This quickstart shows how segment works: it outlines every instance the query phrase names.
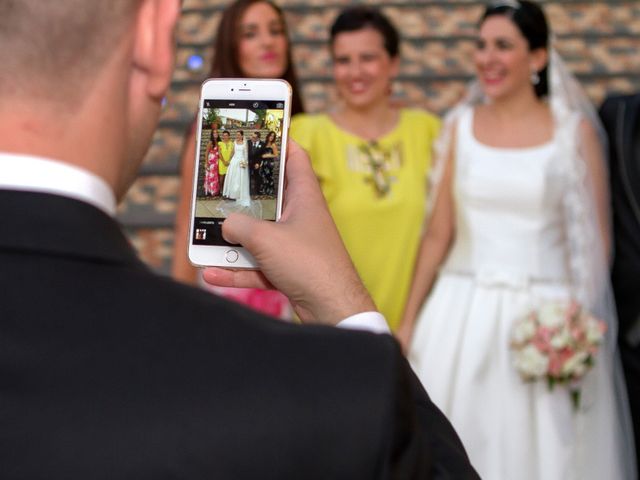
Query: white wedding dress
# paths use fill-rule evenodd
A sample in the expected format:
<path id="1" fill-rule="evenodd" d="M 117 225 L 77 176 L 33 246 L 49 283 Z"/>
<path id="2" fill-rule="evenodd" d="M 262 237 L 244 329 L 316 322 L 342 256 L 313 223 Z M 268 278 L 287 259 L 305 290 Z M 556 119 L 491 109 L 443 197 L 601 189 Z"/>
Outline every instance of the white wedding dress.
<path id="1" fill-rule="evenodd" d="M 524 383 L 514 368 L 509 347 L 510 334 L 514 319 L 545 301 L 570 298 L 562 200 L 566 181 L 555 140 L 541 146 L 519 149 L 495 148 L 479 143 L 472 134 L 473 112 L 470 108 L 459 116 L 454 172 L 455 240 L 431 293 L 419 315 L 409 354 L 410 361 L 433 400 L 451 420 L 480 476 L 488 480 L 554 480 L 623 479 L 618 417 L 612 378 L 613 362 L 605 353 L 597 357 L 595 366 L 583 380 L 581 408 L 575 412 L 568 391 L 560 385 L 550 392 L 545 382 Z"/>
<path id="2" fill-rule="evenodd" d="M 239 144 L 234 142 L 234 153 L 229 163 L 224 184 L 223 192 L 223 196 L 234 199 L 239 206 L 247 207 L 251 205 L 250 188 L 247 148 L 246 142 Z"/>

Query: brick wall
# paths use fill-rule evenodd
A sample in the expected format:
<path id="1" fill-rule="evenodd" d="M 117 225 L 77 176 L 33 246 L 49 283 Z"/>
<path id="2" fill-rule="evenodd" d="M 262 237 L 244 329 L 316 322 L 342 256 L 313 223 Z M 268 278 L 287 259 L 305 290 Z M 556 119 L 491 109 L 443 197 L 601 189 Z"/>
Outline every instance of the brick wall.
<path id="1" fill-rule="evenodd" d="M 330 107 L 334 98 L 331 82 L 330 59 L 326 44 L 328 27 L 339 10 L 346 4 L 365 3 L 378 5 L 394 22 L 403 37 L 401 73 L 394 86 L 394 94 L 403 101 L 441 114 L 457 101 L 472 75 L 471 55 L 473 50 L 476 23 L 483 9 L 484 2 L 469 0 L 420 0 L 413 2 L 398 0 L 355 2 L 336 0 L 276 0 L 285 11 L 294 47 L 294 61 L 301 81 L 306 108 L 310 111 L 319 111 Z M 205 78 L 212 54 L 212 44 L 221 12 L 228 1 L 210 0 L 185 0 L 178 35 L 177 69 L 164 113 L 139 177 L 119 211 L 119 218 L 145 261 L 158 271 L 168 272 L 170 267 L 174 215 L 179 185 L 178 160 L 184 132 L 195 115 L 200 83 Z M 607 93 L 640 91 L 640 1 L 595 1 L 557 0 L 542 2 L 556 36 L 556 47 L 585 87 L 592 100 L 598 105 Z M 188 61 L 199 57 L 204 59 L 202 69 Z"/>

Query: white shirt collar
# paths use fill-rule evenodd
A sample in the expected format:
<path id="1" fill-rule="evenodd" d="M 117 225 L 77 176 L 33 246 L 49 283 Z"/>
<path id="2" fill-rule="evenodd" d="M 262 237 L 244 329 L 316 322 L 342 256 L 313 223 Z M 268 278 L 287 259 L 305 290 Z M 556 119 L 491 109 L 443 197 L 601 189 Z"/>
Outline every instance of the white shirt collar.
<path id="1" fill-rule="evenodd" d="M 18 190 L 53 194 L 68 197 L 88 203 L 100 209 L 109 215 L 114 216 L 116 212 L 116 203 L 115 196 L 110 186 L 101 178 L 87 170 L 58 161 L 29 155 L 13 154 L 0 152 L 0 189 Z"/>

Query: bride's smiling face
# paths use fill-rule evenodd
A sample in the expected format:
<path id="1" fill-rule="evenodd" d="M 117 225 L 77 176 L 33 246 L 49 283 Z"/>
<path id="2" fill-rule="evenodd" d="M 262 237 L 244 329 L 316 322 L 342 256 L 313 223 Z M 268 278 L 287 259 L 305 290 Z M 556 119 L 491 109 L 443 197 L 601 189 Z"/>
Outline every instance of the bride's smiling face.
<path id="1" fill-rule="evenodd" d="M 497 100 L 527 91 L 533 92 L 533 86 L 531 82 L 531 73 L 540 71 L 546 63 L 546 51 L 541 48 L 531 51 L 527 40 L 513 22 L 507 17 L 500 15 L 494 15 L 487 18 L 481 25 L 474 56 L 474 60 L 478 78 L 486 96 L 493 100 Z"/>

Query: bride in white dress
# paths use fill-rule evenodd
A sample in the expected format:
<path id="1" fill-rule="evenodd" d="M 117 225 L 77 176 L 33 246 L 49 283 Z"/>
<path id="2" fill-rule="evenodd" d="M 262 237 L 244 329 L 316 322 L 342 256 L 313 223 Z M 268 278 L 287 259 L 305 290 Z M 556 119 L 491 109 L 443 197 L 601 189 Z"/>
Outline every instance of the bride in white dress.
<path id="1" fill-rule="evenodd" d="M 609 246 L 606 177 L 596 119 L 581 94 L 580 88 L 548 46 L 549 32 L 542 9 L 528 1 L 508 1 L 489 5 L 481 21 L 475 59 L 478 78 L 465 101 L 449 115 L 440 147 L 442 162 L 436 166 L 433 207 L 415 270 L 414 281 L 398 334 L 418 375 L 434 401 L 452 421 L 481 477 L 491 480 L 535 480 L 635 479 L 633 448 L 626 398 L 615 351 L 616 325 L 608 284 L 607 255 Z M 545 382 L 525 383 L 516 371 L 509 345 L 514 322 L 528 311 L 549 302 L 576 299 L 585 308 L 608 322 L 607 338 L 581 385 L 581 401 L 577 409 L 563 384 L 550 390 Z"/>
<path id="2" fill-rule="evenodd" d="M 229 164 L 226 175 L 223 191 L 223 196 L 231 199 L 235 199 L 237 205 L 244 207 L 250 207 L 251 201 L 249 184 L 248 153 L 248 149 L 241 129 L 236 132 L 236 138 L 234 142 L 234 152 Z"/>

